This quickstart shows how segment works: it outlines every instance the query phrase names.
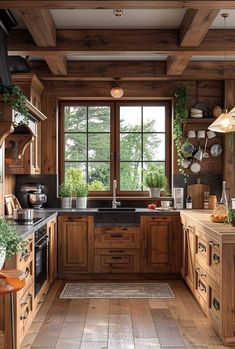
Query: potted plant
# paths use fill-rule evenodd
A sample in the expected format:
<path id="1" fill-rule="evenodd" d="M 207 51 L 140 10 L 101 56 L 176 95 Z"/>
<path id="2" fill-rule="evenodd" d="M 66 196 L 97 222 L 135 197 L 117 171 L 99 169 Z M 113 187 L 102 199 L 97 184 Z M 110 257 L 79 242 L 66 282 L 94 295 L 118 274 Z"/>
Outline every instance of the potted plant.
<path id="1" fill-rule="evenodd" d="M 87 183 L 83 182 L 78 183 L 74 184 L 73 189 L 73 196 L 76 197 L 76 208 L 86 208 L 87 206 L 87 201 L 88 187 Z"/>
<path id="2" fill-rule="evenodd" d="M 163 168 L 159 166 L 155 165 L 151 165 L 147 170 L 145 173 L 144 180 L 147 187 L 149 187 L 150 197 L 160 197 L 160 194 L 161 190 L 165 188 L 167 181 Z"/>
<path id="3" fill-rule="evenodd" d="M 17 253 L 22 251 L 24 247 L 25 244 L 17 233 L 14 225 L 10 224 L 4 217 L 0 218 L 0 270 L 1 270 L 4 264 L 6 258 L 8 259 Z"/>
<path id="4" fill-rule="evenodd" d="M 22 120 L 19 118 L 19 122 L 16 123 L 21 124 L 28 124 L 29 115 L 27 106 L 26 105 L 26 97 L 21 89 L 18 85 L 12 84 L 9 86 L 4 86 L 0 82 L 0 95 L 2 95 L 5 103 L 9 102 L 14 110 L 20 113 L 15 115 L 16 117 L 22 117 Z"/>
<path id="5" fill-rule="evenodd" d="M 235 227 L 235 209 L 229 209 L 228 219 L 228 223 L 229 223 L 233 226 Z"/>
<path id="6" fill-rule="evenodd" d="M 61 207 L 65 209 L 70 208 L 72 208 L 72 185 L 69 183 L 64 182 L 64 183 L 61 184 L 59 188 L 59 195 L 61 198 Z"/>

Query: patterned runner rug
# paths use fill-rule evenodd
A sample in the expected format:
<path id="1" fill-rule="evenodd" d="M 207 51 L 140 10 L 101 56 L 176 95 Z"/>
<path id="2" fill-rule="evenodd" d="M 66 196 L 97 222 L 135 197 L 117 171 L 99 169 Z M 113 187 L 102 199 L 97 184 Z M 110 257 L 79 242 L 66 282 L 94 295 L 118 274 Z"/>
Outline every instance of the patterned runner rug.
<path id="1" fill-rule="evenodd" d="M 175 298 L 175 297 L 168 283 L 66 283 L 62 292 L 60 298 L 66 299 L 87 298 Z"/>

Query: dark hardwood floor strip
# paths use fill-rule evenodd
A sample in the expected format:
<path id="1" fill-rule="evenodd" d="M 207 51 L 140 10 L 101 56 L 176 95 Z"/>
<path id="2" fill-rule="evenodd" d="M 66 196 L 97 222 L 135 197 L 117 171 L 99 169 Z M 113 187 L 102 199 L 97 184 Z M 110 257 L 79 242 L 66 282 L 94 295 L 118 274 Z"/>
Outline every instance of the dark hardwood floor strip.
<path id="1" fill-rule="evenodd" d="M 161 347 L 166 348 L 164 347 L 171 348 L 184 348 L 185 346 L 179 331 L 176 323 L 172 316 L 171 312 L 167 309 L 152 309 L 151 311 L 153 318 L 153 319 L 159 340 Z"/>

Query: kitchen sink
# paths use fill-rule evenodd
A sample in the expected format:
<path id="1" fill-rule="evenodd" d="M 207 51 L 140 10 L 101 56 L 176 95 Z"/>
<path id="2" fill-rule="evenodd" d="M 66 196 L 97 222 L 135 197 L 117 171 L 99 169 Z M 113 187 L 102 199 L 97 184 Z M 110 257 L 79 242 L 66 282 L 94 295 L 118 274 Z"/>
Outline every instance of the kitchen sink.
<path id="1" fill-rule="evenodd" d="M 117 207 L 119 208 L 113 208 L 109 207 L 111 208 L 98 208 L 98 211 L 103 212 L 109 211 L 116 212 L 133 212 L 137 210 L 134 208 L 122 207 L 124 208 Z"/>

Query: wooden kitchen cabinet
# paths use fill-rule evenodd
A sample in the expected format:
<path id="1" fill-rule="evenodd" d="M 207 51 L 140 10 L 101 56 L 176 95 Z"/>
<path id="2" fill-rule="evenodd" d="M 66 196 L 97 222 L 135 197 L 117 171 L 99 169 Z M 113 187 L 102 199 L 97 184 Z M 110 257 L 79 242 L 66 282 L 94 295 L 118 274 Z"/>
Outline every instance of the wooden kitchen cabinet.
<path id="1" fill-rule="evenodd" d="M 143 233 L 144 239 L 144 255 L 142 261 L 142 271 L 148 273 L 178 273 L 180 269 L 181 246 L 181 242 L 180 225 L 179 217 L 175 216 L 145 216 L 141 218 L 141 228 Z"/>
<path id="2" fill-rule="evenodd" d="M 58 248 L 59 264 L 59 274 L 61 278 L 66 279 L 72 279 L 76 278 L 79 274 L 84 273 L 88 273 L 92 272 L 93 254 L 94 227 L 93 220 L 93 216 L 61 216 L 58 218 L 59 244 Z"/>
<path id="3" fill-rule="evenodd" d="M 184 265 L 185 266 L 184 273 L 185 280 L 191 290 L 194 290 L 195 274 L 194 269 L 195 271 L 195 234 L 194 230 L 192 226 L 183 226 L 184 232 L 184 247 L 183 251 Z"/>
<path id="4" fill-rule="evenodd" d="M 51 285 L 56 278 L 57 274 L 57 220 L 58 219 L 54 218 L 47 223 L 47 232 L 50 238 L 49 243 L 49 282 Z"/>

